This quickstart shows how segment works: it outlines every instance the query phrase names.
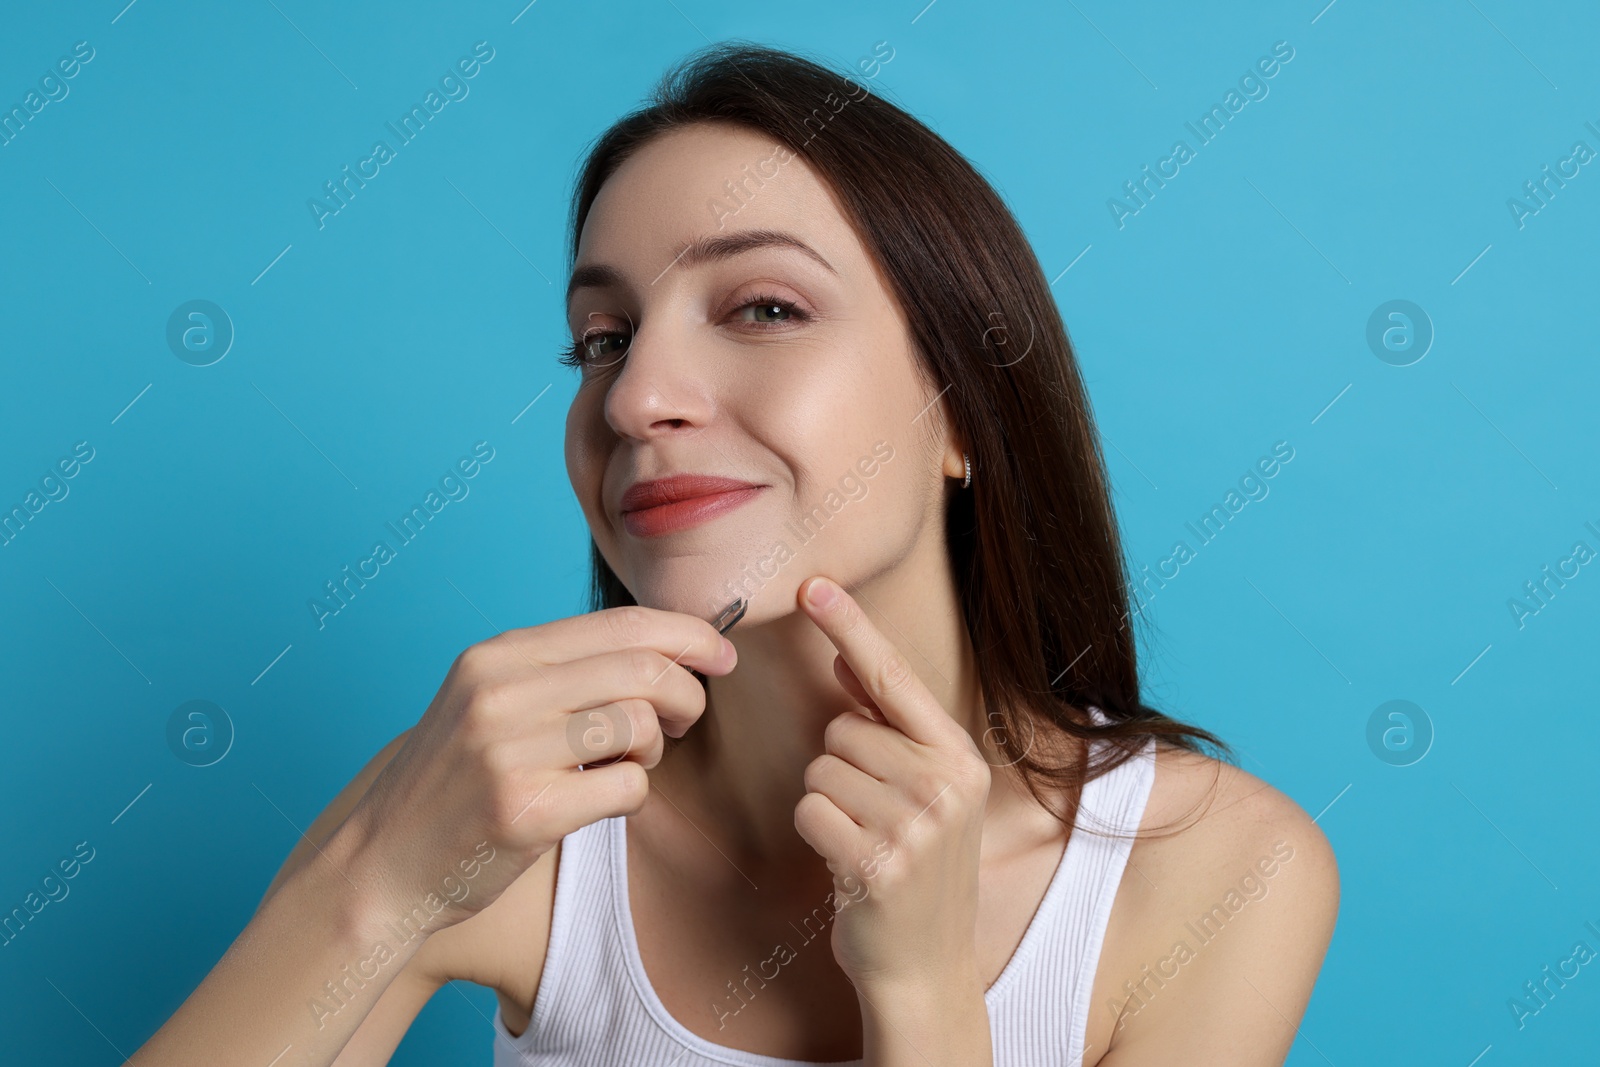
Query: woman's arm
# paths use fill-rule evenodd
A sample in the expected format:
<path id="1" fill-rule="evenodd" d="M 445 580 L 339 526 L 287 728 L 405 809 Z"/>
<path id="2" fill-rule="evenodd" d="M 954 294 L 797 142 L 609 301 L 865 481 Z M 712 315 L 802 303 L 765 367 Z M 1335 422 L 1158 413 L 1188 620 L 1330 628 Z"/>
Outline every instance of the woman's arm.
<path id="1" fill-rule="evenodd" d="M 409 729 L 380 750 L 309 826 L 273 880 L 254 917 L 188 1000 L 133 1057 L 134 1064 L 182 1065 L 223 1062 L 294 1064 L 333 1064 L 339 1067 L 386 1063 L 422 1007 L 445 980 L 434 973 L 427 937 L 405 945 L 388 929 L 382 907 L 356 887 L 361 856 L 350 837 L 336 837 L 336 831 L 404 741 Z M 374 948 L 382 942 L 395 951 L 385 963 L 374 959 Z"/>
<path id="2" fill-rule="evenodd" d="M 290 853 L 267 888 L 256 912 L 287 878 L 317 855 L 317 851 L 344 821 L 379 774 L 398 752 L 413 728 L 407 728 L 381 748 L 341 790 L 307 828 L 293 846 Z"/>
<path id="3" fill-rule="evenodd" d="M 185 1067 L 218 1063 L 332 1065 L 382 997 L 385 1033 L 371 1047 L 386 1057 L 432 990 L 444 981 L 437 966 L 424 966 L 401 978 L 426 944 L 481 915 L 513 886 L 540 882 L 523 878 L 572 831 L 606 817 L 638 811 L 648 794 L 648 770 L 662 756 L 664 720 L 682 733 L 705 711 L 705 690 L 689 671 L 724 675 L 736 665 L 736 649 L 704 619 L 631 605 L 501 633 L 460 653 L 421 719 L 345 789 L 354 796 L 347 813 L 325 812 L 317 830 L 336 822 L 331 834 L 269 893 L 228 952 L 172 1018 L 137 1053 L 140 1064 Z M 586 728 L 573 709 L 604 719 L 608 729 Z M 458 964 L 469 942 L 458 933 L 451 948 Z M 394 1000 L 382 995 L 398 981 Z"/>

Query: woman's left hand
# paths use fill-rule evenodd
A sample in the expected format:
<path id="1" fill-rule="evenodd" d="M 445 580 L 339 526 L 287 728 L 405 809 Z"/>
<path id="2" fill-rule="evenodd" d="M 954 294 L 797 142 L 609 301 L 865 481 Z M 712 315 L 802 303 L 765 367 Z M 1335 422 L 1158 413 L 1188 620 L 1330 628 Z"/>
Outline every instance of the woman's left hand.
<path id="1" fill-rule="evenodd" d="M 825 751 L 807 766 L 803 780 L 808 791 L 795 808 L 795 827 L 834 873 L 836 902 L 832 943 L 835 959 L 859 990 L 917 997 L 942 988 L 983 988 L 977 972 L 976 927 L 980 849 L 991 770 L 967 731 L 955 721 L 848 593 L 831 581 L 818 576 L 801 585 L 801 607 L 839 650 L 834 673 L 864 710 L 846 712 L 831 720 L 825 731 Z M 832 592 L 832 603 L 816 605 L 810 597 Z"/>

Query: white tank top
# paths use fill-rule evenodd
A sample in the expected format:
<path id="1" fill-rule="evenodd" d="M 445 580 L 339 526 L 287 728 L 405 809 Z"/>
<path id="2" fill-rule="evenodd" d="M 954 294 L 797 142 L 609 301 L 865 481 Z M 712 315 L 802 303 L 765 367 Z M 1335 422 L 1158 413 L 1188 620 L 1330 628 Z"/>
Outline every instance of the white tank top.
<path id="1" fill-rule="evenodd" d="M 689 1031 L 668 1013 L 646 976 L 636 939 L 627 889 L 625 816 L 605 818 L 564 836 L 560 853 L 547 954 L 530 1021 L 521 1036 L 511 1036 L 496 1005 L 493 1067 L 816 1067 L 817 1063 L 756 1054 L 713 1043 Z M 1138 756 L 1085 784 L 1077 822 L 1046 891 L 1010 960 L 986 993 L 995 1067 L 1081 1067 L 1094 978 L 1110 911 L 1154 778 L 1154 742 L 1148 740 Z M 860 1059 L 830 1062 L 830 1067 L 860 1067 Z"/>

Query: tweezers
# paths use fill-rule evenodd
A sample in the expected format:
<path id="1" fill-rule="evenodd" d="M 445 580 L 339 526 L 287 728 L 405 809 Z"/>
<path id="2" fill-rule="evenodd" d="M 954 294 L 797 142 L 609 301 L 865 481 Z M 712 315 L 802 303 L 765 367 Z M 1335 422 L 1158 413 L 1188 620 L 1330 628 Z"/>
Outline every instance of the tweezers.
<path id="1" fill-rule="evenodd" d="M 748 599 L 740 597 L 736 599 L 720 612 L 712 621 L 719 633 L 724 635 L 745 615 L 748 605 Z"/>

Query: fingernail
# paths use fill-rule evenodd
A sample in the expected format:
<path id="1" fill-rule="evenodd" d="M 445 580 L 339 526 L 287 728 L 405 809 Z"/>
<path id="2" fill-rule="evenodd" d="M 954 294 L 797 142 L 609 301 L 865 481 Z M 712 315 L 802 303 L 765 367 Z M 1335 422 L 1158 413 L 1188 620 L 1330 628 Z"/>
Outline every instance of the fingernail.
<path id="1" fill-rule="evenodd" d="M 812 605 L 819 608 L 826 608 L 832 605 L 837 598 L 836 588 L 828 579 L 817 579 L 812 582 L 807 591 L 807 598 Z"/>

